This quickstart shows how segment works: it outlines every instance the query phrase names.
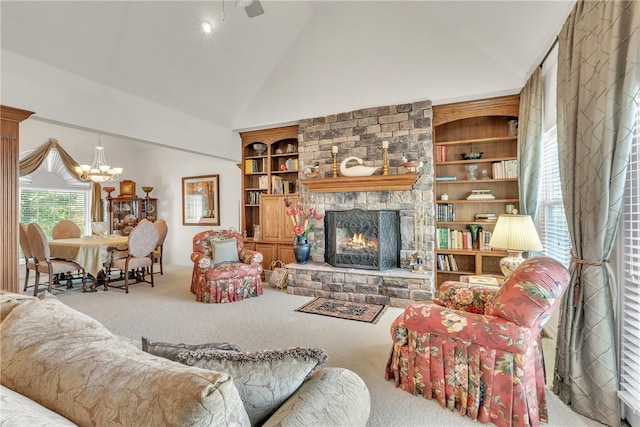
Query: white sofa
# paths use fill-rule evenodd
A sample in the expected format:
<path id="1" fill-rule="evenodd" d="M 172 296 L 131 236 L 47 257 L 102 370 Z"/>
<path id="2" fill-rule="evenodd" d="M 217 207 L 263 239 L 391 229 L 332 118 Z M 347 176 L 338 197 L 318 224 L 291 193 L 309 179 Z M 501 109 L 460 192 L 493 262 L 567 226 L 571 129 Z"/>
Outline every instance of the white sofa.
<path id="1" fill-rule="evenodd" d="M 338 368 L 315 369 L 315 362 L 298 358 L 291 363 L 292 372 L 305 365 L 312 375 L 302 374 L 300 387 L 270 403 L 274 389 L 263 392 L 261 401 L 245 401 L 256 397 L 242 391 L 239 375 L 235 381 L 231 374 L 200 367 L 216 366 L 215 354 L 232 352 L 191 352 L 183 357 L 191 366 L 144 352 L 136 344 L 113 334 L 95 320 L 66 306 L 55 298 L 38 298 L 2 292 L 0 296 L 1 321 L 0 326 L 1 351 L 0 358 L 0 426 L 48 425 L 134 426 L 141 425 L 165 426 L 262 425 L 298 426 L 319 425 L 366 425 L 370 409 L 370 395 L 362 379 L 349 370 Z M 259 367 L 255 364 L 256 375 L 251 375 L 252 387 L 272 371 L 258 372 Z M 268 377 L 265 386 L 270 387 L 278 381 Z M 277 363 L 285 367 L 288 359 L 282 356 Z"/>

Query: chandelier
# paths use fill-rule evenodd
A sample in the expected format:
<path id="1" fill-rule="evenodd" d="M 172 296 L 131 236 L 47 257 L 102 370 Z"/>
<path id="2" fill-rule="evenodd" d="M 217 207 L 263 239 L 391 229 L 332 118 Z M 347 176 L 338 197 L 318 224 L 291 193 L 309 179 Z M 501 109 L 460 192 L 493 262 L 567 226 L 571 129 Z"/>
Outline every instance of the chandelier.
<path id="1" fill-rule="evenodd" d="M 112 167 L 106 163 L 104 152 L 104 147 L 98 144 L 95 149 L 94 159 L 92 165 L 80 165 L 75 167 L 75 170 L 79 178 L 84 181 L 101 182 L 112 181 L 116 181 L 123 172 L 123 168 L 119 167 Z"/>

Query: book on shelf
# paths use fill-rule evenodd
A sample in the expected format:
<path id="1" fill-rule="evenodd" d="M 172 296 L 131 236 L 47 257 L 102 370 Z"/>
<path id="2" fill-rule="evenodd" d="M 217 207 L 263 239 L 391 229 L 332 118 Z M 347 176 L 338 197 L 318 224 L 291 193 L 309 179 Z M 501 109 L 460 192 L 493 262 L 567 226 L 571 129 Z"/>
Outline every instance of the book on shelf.
<path id="1" fill-rule="evenodd" d="M 252 205 L 256 205 L 260 204 L 260 198 L 262 193 L 263 195 L 263 192 L 259 191 L 253 191 L 253 190 L 247 192 L 247 198 L 246 203 Z"/>
<path id="2" fill-rule="evenodd" d="M 437 221 L 442 222 L 446 222 L 455 221 L 456 215 L 456 208 L 455 204 L 437 204 L 436 207 Z"/>
<path id="3" fill-rule="evenodd" d="M 453 175 L 445 175 L 443 176 L 436 176 L 436 181 L 453 181 L 457 180 L 457 176 Z"/>
<path id="4" fill-rule="evenodd" d="M 491 250 L 491 248 L 489 245 L 492 236 L 492 232 L 483 229 L 483 230 L 479 232 L 479 237 L 478 235 L 479 243 L 479 249 L 482 250 Z"/>
<path id="5" fill-rule="evenodd" d="M 471 194 L 467 197 L 467 200 L 486 200 L 495 199 L 495 196 L 492 195 L 490 190 L 486 189 L 479 189 L 477 190 L 472 190 Z"/>
<path id="6" fill-rule="evenodd" d="M 295 192 L 295 187 L 294 183 L 288 181 L 279 176 L 271 176 L 272 181 L 271 192 L 273 194 L 290 194 Z"/>
<path id="7" fill-rule="evenodd" d="M 437 230 L 437 240 L 436 238 L 437 249 L 473 249 L 473 244 L 470 230 L 461 230 L 444 227 L 438 227 Z"/>
<path id="8" fill-rule="evenodd" d="M 258 177 L 258 187 L 262 189 L 267 189 L 268 187 L 268 177 L 265 175 L 263 175 Z"/>
<path id="9" fill-rule="evenodd" d="M 454 254 L 448 254 L 448 258 L 450 269 L 450 271 L 458 271 L 458 269 L 456 261 L 454 256 L 452 255 Z"/>
<path id="10" fill-rule="evenodd" d="M 447 147 L 444 145 L 438 145 L 440 146 L 436 146 L 435 150 L 436 154 L 436 161 L 439 162 L 444 162 L 446 161 L 446 157 Z"/>
<path id="11" fill-rule="evenodd" d="M 288 181 L 283 181 L 283 194 L 290 194 L 294 192 L 294 184 Z"/>
<path id="12" fill-rule="evenodd" d="M 492 163 L 492 174 L 494 179 L 510 179 L 518 177 L 517 160 L 506 160 Z"/>
<path id="13" fill-rule="evenodd" d="M 440 254 L 436 257 L 437 263 L 437 267 L 436 265 L 437 270 L 442 271 L 459 271 L 455 257 L 453 254 Z"/>
<path id="14" fill-rule="evenodd" d="M 485 275 L 470 275 L 472 276 L 467 276 L 468 283 L 473 284 L 478 284 L 498 286 L 500 284 L 499 283 L 496 277 Z"/>
<path id="15" fill-rule="evenodd" d="M 298 161 L 298 159 L 291 158 L 286 160 L 285 165 L 286 171 L 297 171 L 299 166 Z"/>
<path id="16" fill-rule="evenodd" d="M 438 227 L 436 230 L 436 248 L 439 249 L 470 250 L 474 249 L 471 230 L 459 230 L 454 228 L 442 227 Z M 479 228 L 478 233 L 476 249 L 481 250 L 493 250 L 489 245 L 493 232 Z"/>
<path id="17" fill-rule="evenodd" d="M 266 169 L 266 159 L 261 159 L 261 161 L 260 161 L 253 159 L 246 159 L 245 162 L 245 173 L 247 174 L 264 172 Z"/>
<path id="18" fill-rule="evenodd" d="M 438 249 L 449 249 L 449 238 L 450 230 L 447 228 L 437 228 L 437 241 L 436 239 Z"/>
<path id="19" fill-rule="evenodd" d="M 475 220 L 478 221 L 495 221 L 497 220 L 497 216 L 495 214 L 491 213 L 478 213 L 476 214 L 475 215 Z"/>

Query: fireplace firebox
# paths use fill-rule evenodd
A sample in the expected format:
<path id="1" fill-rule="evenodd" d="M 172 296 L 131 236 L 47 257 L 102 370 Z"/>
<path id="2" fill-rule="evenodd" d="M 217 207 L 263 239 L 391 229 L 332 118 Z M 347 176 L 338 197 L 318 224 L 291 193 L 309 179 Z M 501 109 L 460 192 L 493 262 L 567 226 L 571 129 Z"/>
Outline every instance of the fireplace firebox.
<path id="1" fill-rule="evenodd" d="M 336 267 L 346 267 L 376 270 L 384 270 L 398 267 L 400 259 L 400 231 L 399 212 L 390 210 L 369 210 L 354 209 L 343 211 L 325 211 L 325 261 Z"/>

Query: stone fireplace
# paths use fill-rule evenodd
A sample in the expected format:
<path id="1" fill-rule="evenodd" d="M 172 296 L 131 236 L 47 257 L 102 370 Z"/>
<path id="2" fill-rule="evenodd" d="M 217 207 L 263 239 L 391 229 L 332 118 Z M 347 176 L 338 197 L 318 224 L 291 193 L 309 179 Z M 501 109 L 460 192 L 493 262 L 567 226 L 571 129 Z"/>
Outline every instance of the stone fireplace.
<path id="1" fill-rule="evenodd" d="M 388 176 L 410 173 L 402 165 L 404 157 L 425 162 L 418 178 L 410 189 L 379 191 L 374 183 L 365 190 L 351 191 L 347 190 L 311 192 L 303 186 L 298 187 L 298 197 L 304 203 L 314 207 L 321 213 L 358 209 L 364 212 L 379 211 L 395 211 L 397 216 L 397 249 L 395 266 L 372 269 L 348 264 L 343 256 L 334 266 L 329 261 L 327 239 L 335 239 L 323 221 L 316 222 L 309 236 L 312 247 L 308 264 L 289 264 L 288 292 L 296 295 L 319 296 L 354 301 L 381 303 L 401 308 L 410 302 L 433 298 L 433 268 L 435 223 L 434 218 L 432 129 L 431 125 L 432 111 L 430 100 L 414 103 L 377 107 L 303 120 L 299 124 L 299 157 L 300 167 L 299 180 L 307 179 L 306 173 L 315 170 L 315 178 L 332 178 L 332 146 L 338 146 L 337 162 L 352 156 L 363 159 L 367 166 L 383 166 L 382 141 L 388 141 Z M 422 252 L 423 270 L 417 272 L 412 269 L 411 261 L 419 248 Z M 417 227 L 414 221 L 419 210 L 428 221 Z M 385 178 L 374 176 L 379 182 Z"/>
<path id="2" fill-rule="evenodd" d="M 399 267 L 399 250 L 400 246 L 399 221 L 399 211 L 392 211 L 352 209 L 345 211 L 325 211 L 325 261 L 335 267 L 357 268 L 373 270 L 385 270 Z"/>

